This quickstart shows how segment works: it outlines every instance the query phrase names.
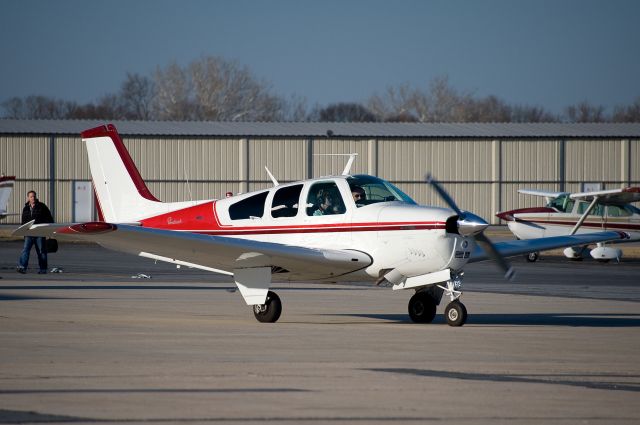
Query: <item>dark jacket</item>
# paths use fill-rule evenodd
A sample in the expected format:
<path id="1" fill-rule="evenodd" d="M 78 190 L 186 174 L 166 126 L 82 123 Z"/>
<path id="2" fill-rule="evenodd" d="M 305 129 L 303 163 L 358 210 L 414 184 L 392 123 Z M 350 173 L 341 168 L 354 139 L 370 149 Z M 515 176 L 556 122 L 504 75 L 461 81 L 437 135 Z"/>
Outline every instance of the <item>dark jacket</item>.
<path id="1" fill-rule="evenodd" d="M 29 202 L 25 203 L 22 213 L 22 225 L 35 219 L 35 224 L 46 223 L 53 223 L 54 221 L 50 211 L 46 205 L 38 200 L 37 199 L 32 210 Z"/>

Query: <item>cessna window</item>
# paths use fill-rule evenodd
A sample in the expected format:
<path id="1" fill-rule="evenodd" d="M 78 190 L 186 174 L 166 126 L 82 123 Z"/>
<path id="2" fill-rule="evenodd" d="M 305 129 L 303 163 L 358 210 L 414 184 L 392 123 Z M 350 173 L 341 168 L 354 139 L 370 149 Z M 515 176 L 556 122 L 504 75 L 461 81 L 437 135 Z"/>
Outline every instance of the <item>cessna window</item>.
<path id="1" fill-rule="evenodd" d="M 571 213 L 574 205 L 574 201 L 570 199 L 567 195 L 562 195 L 552 200 L 547 206 L 555 209 L 559 212 L 564 212 Z"/>
<path id="2" fill-rule="evenodd" d="M 589 215 L 598 216 L 604 216 L 604 206 L 600 204 L 596 204 L 594 208 L 592 210 Z M 577 213 L 580 214 L 584 214 L 584 213 L 588 208 L 590 204 L 590 202 L 579 201 L 578 206 Z"/>
<path id="3" fill-rule="evenodd" d="M 308 216 L 318 216 L 344 214 L 346 211 L 345 205 L 335 182 L 331 181 L 329 182 L 322 182 L 316 183 L 311 186 L 307 200 L 307 207 L 306 211 Z"/>
<path id="4" fill-rule="evenodd" d="M 367 205 L 380 202 L 399 201 L 412 204 L 417 204 L 410 197 L 392 184 L 384 180 L 375 177 L 363 175 L 358 175 L 347 178 L 347 181 L 349 185 L 355 202 L 357 207 L 361 207 Z"/>
<path id="5" fill-rule="evenodd" d="M 293 217 L 297 215 L 300 195 L 303 185 L 288 186 L 277 190 L 272 201 L 271 212 L 272 217 L 276 218 L 283 217 Z"/>
<path id="6" fill-rule="evenodd" d="M 229 207 L 229 215 L 232 220 L 248 219 L 253 218 L 262 218 L 264 211 L 264 207 L 265 201 L 269 192 L 265 191 L 242 200 L 234 204 Z"/>
<path id="7" fill-rule="evenodd" d="M 610 206 L 607 206 L 607 216 L 610 217 L 624 217 L 632 215 L 632 211 L 627 209 L 625 206 L 612 205 L 608 205 Z"/>

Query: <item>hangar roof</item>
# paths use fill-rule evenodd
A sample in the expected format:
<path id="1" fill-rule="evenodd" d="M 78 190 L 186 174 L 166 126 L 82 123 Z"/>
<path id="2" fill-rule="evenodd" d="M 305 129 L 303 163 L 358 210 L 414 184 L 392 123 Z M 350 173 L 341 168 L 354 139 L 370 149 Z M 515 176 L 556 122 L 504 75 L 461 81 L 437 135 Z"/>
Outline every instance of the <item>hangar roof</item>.
<path id="1" fill-rule="evenodd" d="M 300 122 L 263 122 L 133 121 L 111 121 L 121 134 L 131 136 L 184 136 L 217 137 L 322 137 L 395 138 L 556 138 L 560 137 L 585 138 L 640 138 L 640 123 L 354 123 Z M 0 134 L 37 134 L 78 135 L 81 131 L 107 123 L 106 121 L 90 120 L 30 120 L 0 119 Z"/>

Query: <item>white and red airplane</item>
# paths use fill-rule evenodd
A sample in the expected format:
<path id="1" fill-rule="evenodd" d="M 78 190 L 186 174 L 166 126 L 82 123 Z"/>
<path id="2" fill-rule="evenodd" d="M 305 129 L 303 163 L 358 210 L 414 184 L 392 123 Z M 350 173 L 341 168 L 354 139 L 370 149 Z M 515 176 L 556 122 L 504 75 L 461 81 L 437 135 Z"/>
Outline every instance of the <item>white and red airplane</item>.
<path id="1" fill-rule="evenodd" d="M 307 282 L 346 282 L 363 281 L 416 291 L 409 301 L 409 315 L 414 322 L 432 322 L 443 295 L 450 299 L 445 309 L 446 321 L 453 326 L 463 325 L 467 317 L 466 307 L 460 302 L 463 268 L 469 262 L 494 259 L 510 277 L 513 273 L 503 257 L 556 248 L 619 239 L 627 236 L 617 231 L 493 244 L 483 233 L 488 224 L 470 212 L 462 211 L 435 181 L 430 181 L 452 209 L 420 206 L 390 182 L 368 175 L 349 175 L 350 161 L 341 175 L 280 184 L 273 177 L 274 187 L 217 200 L 171 203 L 160 202 L 150 193 L 113 125 L 106 125 L 84 131 L 82 137 L 86 144 L 92 177 L 102 221 L 83 223 L 24 225 L 15 231 L 14 235 L 34 235 L 92 241 L 108 248 L 158 260 L 228 275 L 232 277 L 247 305 L 251 305 L 255 316 L 260 322 L 276 322 L 281 314 L 282 304 L 277 294 L 269 290 L 272 282 L 292 281 Z"/>
<path id="2" fill-rule="evenodd" d="M 16 215 L 14 214 L 8 214 L 8 202 L 14 187 L 15 180 L 15 176 L 10 176 L 0 175 L 0 219 L 2 219 L 9 215 Z"/>
<path id="3" fill-rule="evenodd" d="M 629 203 L 640 201 L 640 187 L 628 187 L 616 189 L 576 193 L 541 191 L 537 190 L 521 189 L 519 193 L 546 198 L 546 207 L 524 208 L 497 213 L 496 216 L 506 221 L 511 232 L 519 239 L 530 239 L 563 235 L 584 234 L 609 230 L 621 231 L 629 235 L 628 239 L 613 242 L 631 242 L 640 240 L 640 210 Z M 605 242 L 599 242 L 596 247 L 590 251 L 590 255 L 596 260 L 604 262 L 614 259 L 621 259 L 622 253 L 620 249 L 605 246 Z M 587 249 L 586 245 L 564 249 L 564 255 L 572 260 L 581 259 Z M 538 253 L 533 252 L 527 255 L 527 259 L 532 262 L 538 260 Z"/>

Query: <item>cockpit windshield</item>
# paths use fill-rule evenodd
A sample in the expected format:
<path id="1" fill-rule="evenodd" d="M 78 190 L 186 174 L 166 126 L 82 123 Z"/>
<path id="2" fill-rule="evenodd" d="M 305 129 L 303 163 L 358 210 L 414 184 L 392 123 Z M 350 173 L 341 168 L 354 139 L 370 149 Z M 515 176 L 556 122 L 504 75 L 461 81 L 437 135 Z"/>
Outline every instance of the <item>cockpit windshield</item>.
<path id="1" fill-rule="evenodd" d="M 361 207 L 367 205 L 381 202 L 398 201 L 416 205 L 416 202 L 394 185 L 384 180 L 372 176 L 364 175 L 356 175 L 347 178 L 352 195 L 357 207 Z"/>
<path id="2" fill-rule="evenodd" d="M 545 206 L 556 209 L 559 212 L 565 212 L 569 213 L 572 212 L 575 203 L 567 194 L 563 194 L 552 200 Z"/>

